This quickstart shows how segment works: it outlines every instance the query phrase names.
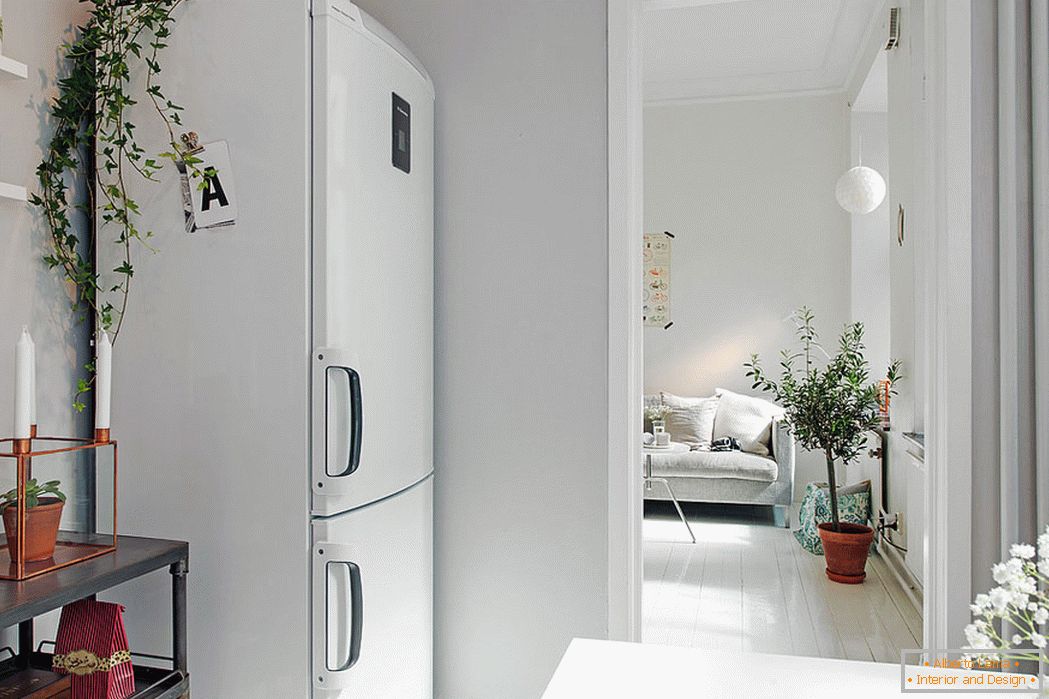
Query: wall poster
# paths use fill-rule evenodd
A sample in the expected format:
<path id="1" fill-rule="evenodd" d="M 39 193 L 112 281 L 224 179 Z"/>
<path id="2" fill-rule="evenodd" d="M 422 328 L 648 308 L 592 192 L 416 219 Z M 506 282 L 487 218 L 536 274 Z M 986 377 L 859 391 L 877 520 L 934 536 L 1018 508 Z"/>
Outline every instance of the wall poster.
<path id="1" fill-rule="evenodd" d="M 672 234 L 665 232 L 644 234 L 643 269 L 644 280 L 643 293 L 643 315 L 644 325 L 668 328 L 671 323 L 670 306 L 670 279 Z"/>

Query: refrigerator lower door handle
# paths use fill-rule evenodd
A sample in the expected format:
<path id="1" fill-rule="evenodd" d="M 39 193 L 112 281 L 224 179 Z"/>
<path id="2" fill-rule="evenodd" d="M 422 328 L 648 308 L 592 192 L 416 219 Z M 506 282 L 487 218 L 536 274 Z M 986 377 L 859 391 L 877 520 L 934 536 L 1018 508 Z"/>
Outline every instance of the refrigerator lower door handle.
<path id="1" fill-rule="evenodd" d="M 356 563 L 346 561 L 341 563 L 348 568 L 350 579 L 349 594 L 349 607 L 351 611 L 350 646 L 347 661 L 336 671 L 344 671 L 354 667 L 360 656 L 363 626 L 363 594 L 360 569 Z"/>
<path id="2" fill-rule="evenodd" d="M 316 689 L 339 690 L 350 686 L 350 671 L 360 657 L 363 629 L 363 593 L 360 568 L 353 560 L 355 553 L 352 546 L 327 542 L 317 542 L 313 548 L 313 621 L 312 626 L 313 684 Z M 348 572 L 347 593 L 333 600 L 333 573 L 341 567 Z M 332 653 L 341 649 L 348 633 L 349 638 L 345 655 L 332 659 Z M 330 609 L 333 603 L 343 605 L 333 614 Z M 337 648 L 332 648 L 332 638 L 337 640 Z M 348 613 L 348 622 L 343 620 Z"/>

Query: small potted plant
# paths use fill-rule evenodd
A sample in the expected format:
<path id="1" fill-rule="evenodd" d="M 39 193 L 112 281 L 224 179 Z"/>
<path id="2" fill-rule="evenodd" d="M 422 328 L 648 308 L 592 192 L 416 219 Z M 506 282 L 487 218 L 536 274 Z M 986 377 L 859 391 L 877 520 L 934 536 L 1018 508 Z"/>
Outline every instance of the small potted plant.
<path id="1" fill-rule="evenodd" d="M 666 416 L 670 414 L 671 410 L 670 406 L 660 404 L 645 408 L 645 416 L 650 422 L 654 432 L 661 432 L 665 431 L 665 422 Z"/>
<path id="2" fill-rule="evenodd" d="M 27 562 L 47 560 L 53 556 L 56 544 L 60 521 L 66 497 L 59 489 L 60 481 L 52 480 L 41 484 L 35 479 L 29 479 L 25 485 L 26 501 L 25 528 L 25 554 L 23 560 Z M 9 550 L 12 561 L 18 557 L 18 488 L 8 491 L 0 496 L 0 505 L 3 509 L 3 522 Z"/>
<path id="3" fill-rule="evenodd" d="M 824 453 L 826 459 L 832 522 L 817 524 L 826 559 L 826 574 L 832 580 L 843 583 L 861 583 L 865 577 L 865 564 L 874 533 L 869 526 L 839 521 L 835 463 L 839 459 L 844 466 L 855 460 L 867 444 L 868 433 L 881 425 L 879 398 L 886 389 L 886 384 L 870 380 L 869 365 L 863 354 L 863 324 L 858 322 L 847 325 L 841 334 L 836 355 L 829 356 L 819 344 L 812 311 L 804 307 L 794 314 L 800 349 L 781 351 L 782 374 L 778 383 L 765 373 L 756 354 L 745 365 L 755 388 L 772 394 L 785 410 L 784 423 L 804 448 Z M 900 362 L 891 361 L 885 379 L 889 392 L 895 393 L 893 387 L 900 378 Z M 823 355 L 824 361 L 817 362 L 816 353 Z"/>

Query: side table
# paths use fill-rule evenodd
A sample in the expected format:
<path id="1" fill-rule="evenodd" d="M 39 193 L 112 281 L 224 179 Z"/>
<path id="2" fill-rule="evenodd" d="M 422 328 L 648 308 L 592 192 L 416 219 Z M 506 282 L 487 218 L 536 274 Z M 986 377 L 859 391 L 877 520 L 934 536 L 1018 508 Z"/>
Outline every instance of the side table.
<path id="1" fill-rule="evenodd" d="M 688 531 L 692 544 L 696 544 L 696 538 L 667 479 L 660 477 L 653 477 L 652 472 L 652 459 L 653 455 L 682 453 L 690 451 L 690 447 L 684 443 L 671 442 L 669 447 L 663 448 L 643 446 L 643 454 L 645 458 L 643 477 L 646 492 L 652 490 L 654 483 L 661 483 L 667 490 L 681 520 Z"/>

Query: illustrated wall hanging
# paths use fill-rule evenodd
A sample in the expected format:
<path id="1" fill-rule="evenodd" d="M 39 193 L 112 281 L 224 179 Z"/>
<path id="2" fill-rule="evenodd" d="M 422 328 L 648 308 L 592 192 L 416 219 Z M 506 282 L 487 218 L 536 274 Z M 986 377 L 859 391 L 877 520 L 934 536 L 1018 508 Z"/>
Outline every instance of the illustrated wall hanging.
<path id="1" fill-rule="evenodd" d="M 656 326 L 667 329 L 672 325 L 670 292 L 671 274 L 671 244 L 674 236 L 668 232 L 644 234 L 643 267 L 643 320 L 645 326 Z"/>

